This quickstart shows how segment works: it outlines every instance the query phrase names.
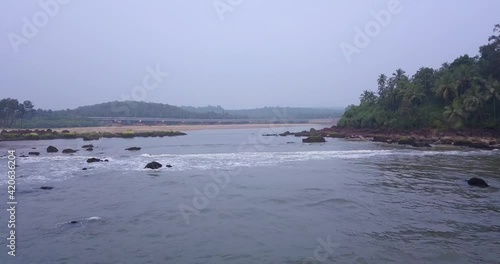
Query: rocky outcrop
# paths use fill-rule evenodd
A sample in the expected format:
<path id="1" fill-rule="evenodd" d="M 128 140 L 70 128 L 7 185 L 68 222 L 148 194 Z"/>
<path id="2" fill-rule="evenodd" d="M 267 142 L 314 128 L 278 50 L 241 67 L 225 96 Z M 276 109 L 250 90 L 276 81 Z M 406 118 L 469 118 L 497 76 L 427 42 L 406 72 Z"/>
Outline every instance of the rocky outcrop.
<path id="1" fill-rule="evenodd" d="M 322 143 L 326 142 L 325 138 L 320 136 L 312 136 L 308 137 L 304 139 L 302 139 L 302 142 L 305 143 Z"/>
<path id="2" fill-rule="evenodd" d="M 52 146 L 48 146 L 47 148 L 47 152 L 50 153 L 55 153 L 59 151 L 56 147 Z"/>
<path id="3" fill-rule="evenodd" d="M 93 158 L 95 157 L 87 159 L 87 163 L 103 162 L 108 162 L 108 160 L 106 159 L 102 160 L 104 159 Z"/>
<path id="4" fill-rule="evenodd" d="M 149 163 L 145 166 L 145 170 L 146 168 L 149 169 L 158 169 L 162 167 L 163 165 L 155 161 Z"/>
<path id="5" fill-rule="evenodd" d="M 70 154 L 78 152 L 76 151 L 78 150 L 69 149 L 65 149 L 61 152 L 65 154 Z"/>
<path id="6" fill-rule="evenodd" d="M 93 148 L 91 147 L 87 148 L 86 147 L 86 151 L 93 151 Z"/>
<path id="7" fill-rule="evenodd" d="M 481 179 L 482 178 L 473 177 L 467 181 L 469 185 L 473 186 L 482 187 L 480 188 L 485 188 L 489 187 L 485 180 Z"/>
<path id="8" fill-rule="evenodd" d="M 141 147 L 130 147 L 124 150 L 133 151 L 138 151 L 142 149 Z"/>
<path id="9" fill-rule="evenodd" d="M 94 145 L 90 144 L 86 144 L 88 145 L 83 145 L 82 148 L 86 149 L 90 148 L 94 148 Z"/>
<path id="10" fill-rule="evenodd" d="M 45 190 L 50 190 L 54 189 L 54 187 L 48 186 L 44 186 L 40 187 L 40 189 Z"/>
<path id="11" fill-rule="evenodd" d="M 36 156 L 40 155 L 40 152 L 29 152 L 28 155 L 32 155 Z"/>

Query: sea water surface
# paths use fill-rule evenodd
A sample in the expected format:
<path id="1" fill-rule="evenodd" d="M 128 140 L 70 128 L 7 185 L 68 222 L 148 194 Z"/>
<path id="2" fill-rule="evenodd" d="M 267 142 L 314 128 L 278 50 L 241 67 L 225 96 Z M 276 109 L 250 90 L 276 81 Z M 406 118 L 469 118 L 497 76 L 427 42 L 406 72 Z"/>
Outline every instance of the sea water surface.
<path id="1" fill-rule="evenodd" d="M 450 148 L 431 148 L 419 149 L 395 145 L 334 139 L 318 144 L 304 144 L 299 137 L 261 137 L 263 133 L 304 130 L 296 128 L 211 130 L 193 131 L 181 137 L 118 139 L 103 139 L 95 141 L 67 140 L 0 142 L 0 263 L 34 264 L 39 263 L 212 263 L 500 263 L 500 152 Z M 34 151 L 42 152 L 38 157 L 17 158 L 17 173 L 16 258 L 7 255 L 7 150 L 14 148 L 19 155 Z M 485 179 L 492 187 L 485 189 L 468 186 L 465 180 L 475 176 Z M 72 155 L 45 152 L 47 145 L 81 150 Z M 146 170 L 143 166 L 152 161 L 173 165 L 156 171 Z M 91 157 L 106 159 L 110 162 L 88 164 L 85 160 Z M 80 148 L 84 144 L 96 145 L 91 153 Z M 131 152 L 123 149 L 134 146 L 142 147 L 141 151 Z M 40 186 L 52 186 L 53 190 L 41 190 Z"/>

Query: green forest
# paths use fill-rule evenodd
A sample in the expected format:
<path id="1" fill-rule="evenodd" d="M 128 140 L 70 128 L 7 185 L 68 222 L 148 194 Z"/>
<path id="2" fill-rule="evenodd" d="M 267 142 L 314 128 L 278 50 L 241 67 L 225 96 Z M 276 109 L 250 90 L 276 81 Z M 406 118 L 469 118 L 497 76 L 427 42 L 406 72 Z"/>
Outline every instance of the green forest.
<path id="1" fill-rule="evenodd" d="M 426 128 L 449 129 L 500 129 L 500 23 L 494 26 L 493 35 L 489 37 L 488 43 L 479 48 L 479 55 L 472 57 L 465 55 L 461 56 L 450 63 L 445 63 L 438 69 L 422 67 L 411 77 L 406 74 L 404 70 L 398 68 L 390 77 L 382 73 L 377 79 L 378 89 L 374 91 L 365 90 L 360 97 L 360 105 L 349 105 L 337 126 L 342 127 L 367 128 L 388 128 L 403 129 Z"/>
<path id="2" fill-rule="evenodd" d="M 241 119 L 243 123 L 247 119 L 252 119 L 271 120 L 281 118 L 288 120 L 328 118 L 339 117 L 343 114 L 343 110 L 338 108 L 302 108 L 280 107 L 271 107 L 243 110 L 226 110 L 219 106 L 195 107 L 179 107 L 166 104 L 141 102 L 133 101 L 117 101 L 79 107 L 74 109 L 58 110 L 57 111 L 40 109 L 35 109 L 33 103 L 30 101 L 19 102 L 17 99 L 8 98 L 0 100 L 0 127 L 5 128 L 47 128 L 70 127 L 88 127 L 104 125 L 110 125 L 108 123 L 89 118 L 92 117 L 138 117 L 161 118 L 198 119 Z"/>

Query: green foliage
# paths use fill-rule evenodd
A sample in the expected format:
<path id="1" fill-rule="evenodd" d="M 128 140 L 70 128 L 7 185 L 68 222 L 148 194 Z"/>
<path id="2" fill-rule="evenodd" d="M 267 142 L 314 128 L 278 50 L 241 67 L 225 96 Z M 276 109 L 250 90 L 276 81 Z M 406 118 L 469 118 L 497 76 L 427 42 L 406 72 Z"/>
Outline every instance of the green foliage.
<path id="1" fill-rule="evenodd" d="M 465 55 L 456 59 L 450 64 L 444 63 L 440 69 L 420 68 L 411 78 L 401 69 L 397 69 L 389 79 L 385 74 L 381 74 L 377 81 L 378 87 L 377 94 L 365 90 L 360 97 L 360 106 L 350 105 L 337 125 L 344 127 L 369 128 L 381 128 L 379 127 L 409 129 L 422 127 L 443 129 L 450 128 L 458 129 L 465 128 L 481 128 L 496 129 L 500 128 L 500 122 L 498 106 L 500 102 L 500 23 L 494 28 L 494 35 L 489 38 L 489 43 L 480 48 L 480 56 L 472 57 Z"/>

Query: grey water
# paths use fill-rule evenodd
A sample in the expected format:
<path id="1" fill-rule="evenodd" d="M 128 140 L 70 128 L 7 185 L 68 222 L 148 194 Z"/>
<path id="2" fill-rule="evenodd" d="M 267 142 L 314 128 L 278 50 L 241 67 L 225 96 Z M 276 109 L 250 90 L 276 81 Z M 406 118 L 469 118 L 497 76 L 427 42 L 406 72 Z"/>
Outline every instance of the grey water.
<path id="1" fill-rule="evenodd" d="M 304 144 L 299 137 L 261 137 L 262 133 L 303 130 L 298 127 L 274 129 L 245 129 L 192 131 L 181 137 L 118 139 L 103 139 L 95 141 L 69 140 L 1 142 L 0 165 L 0 263 L 239 263 L 500 263 L 500 152 L 452 148 L 415 148 L 369 142 L 332 139 L 320 144 Z M 39 150 L 41 155 L 17 159 L 17 240 L 15 257 L 7 255 L 7 151 L 14 148 L 18 156 Z M 484 189 L 468 186 L 465 180 L 474 176 L 484 178 L 492 187 Z M 74 154 L 46 153 L 45 148 L 50 146 L 82 149 Z M 147 170 L 143 167 L 151 160 L 173 166 L 155 171 Z M 106 158 L 109 162 L 87 164 L 86 159 L 91 157 Z M 96 145 L 91 153 L 80 148 L 84 144 Z M 130 152 L 123 149 L 134 146 L 143 147 L 140 151 Z M 53 190 L 41 190 L 40 186 L 52 186 Z"/>

